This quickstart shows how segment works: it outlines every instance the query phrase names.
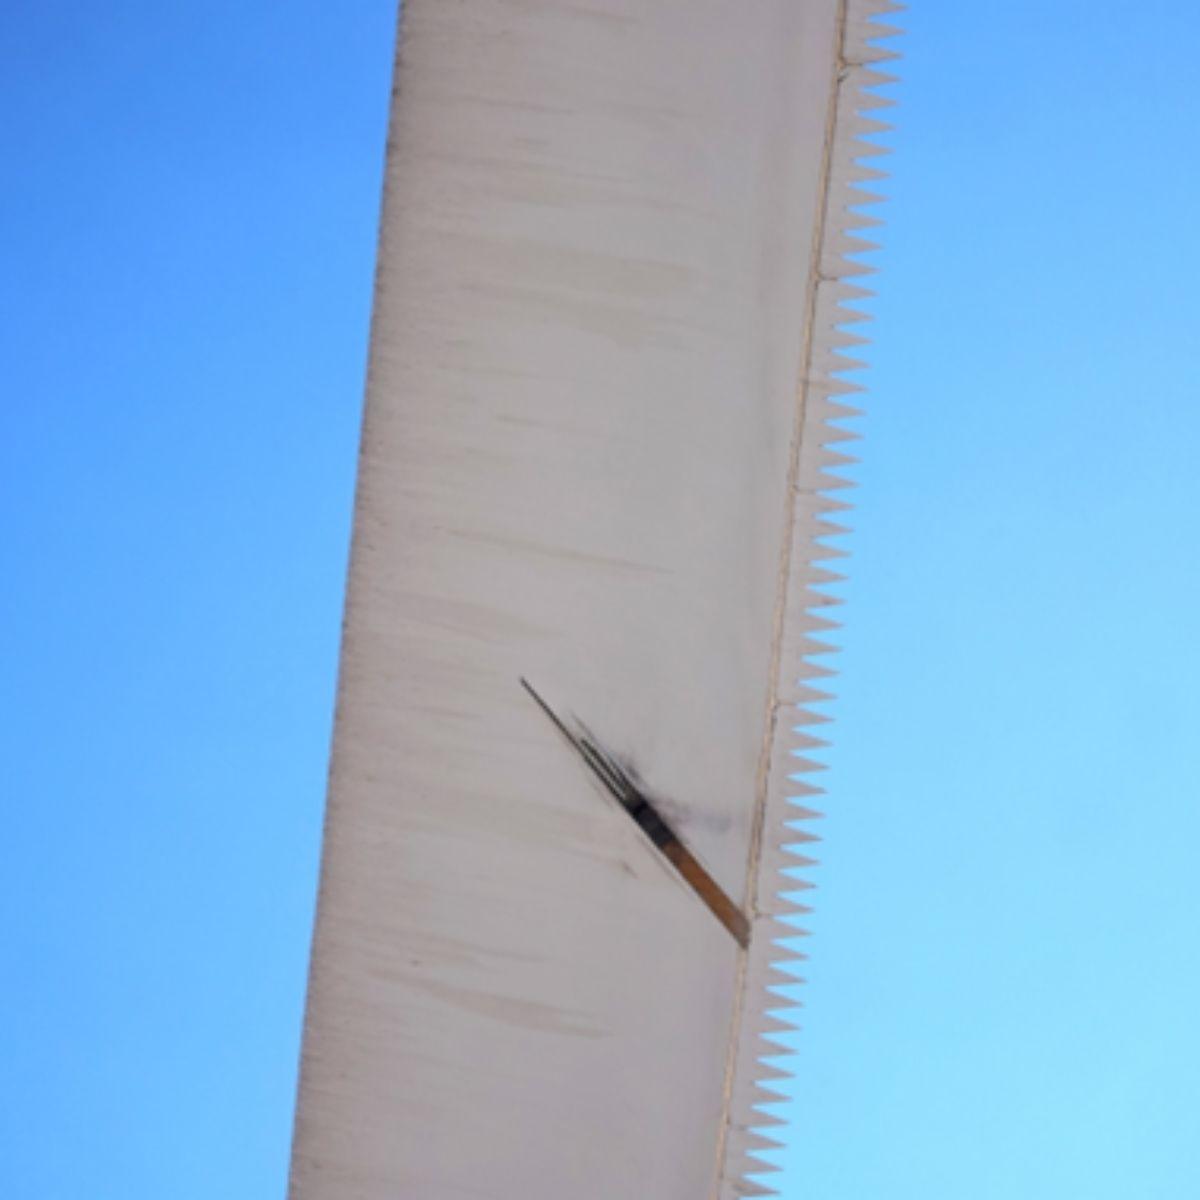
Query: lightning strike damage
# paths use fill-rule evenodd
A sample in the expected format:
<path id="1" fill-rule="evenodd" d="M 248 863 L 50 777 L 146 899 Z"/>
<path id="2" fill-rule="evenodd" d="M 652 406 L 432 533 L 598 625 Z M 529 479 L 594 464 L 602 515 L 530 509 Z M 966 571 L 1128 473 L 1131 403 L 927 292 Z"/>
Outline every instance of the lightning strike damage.
<path id="1" fill-rule="evenodd" d="M 527 680 L 521 677 L 521 685 L 565 739 L 578 753 L 595 776 L 702 902 L 744 949 L 749 943 L 750 923 L 744 912 L 736 905 L 688 848 L 626 769 L 607 752 L 580 722 L 574 731 L 554 711 Z"/>

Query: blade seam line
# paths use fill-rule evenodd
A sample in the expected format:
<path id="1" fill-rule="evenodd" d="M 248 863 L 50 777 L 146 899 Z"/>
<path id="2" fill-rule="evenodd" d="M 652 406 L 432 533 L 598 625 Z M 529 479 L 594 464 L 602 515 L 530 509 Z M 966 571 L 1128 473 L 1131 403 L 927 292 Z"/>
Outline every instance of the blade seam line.
<path id="1" fill-rule="evenodd" d="M 753 942 L 753 923 L 758 916 L 756 903 L 769 778 L 769 768 L 775 730 L 783 638 L 795 527 L 794 497 L 799 476 L 801 446 L 807 409 L 809 368 L 811 361 L 822 250 L 827 222 L 842 54 L 848 0 L 839 0 L 834 27 L 833 68 L 827 102 L 822 159 L 818 183 L 819 206 L 813 230 L 810 267 L 807 282 L 792 437 L 790 445 L 783 534 L 780 548 L 763 738 L 755 782 L 755 798 L 743 907 L 752 921 L 751 941 L 739 955 L 733 1012 L 727 1049 L 722 1101 L 722 1118 L 717 1141 L 713 1200 L 719 1198 L 724 1181 L 740 1043 L 739 1033 L 744 1019 L 750 948 Z"/>

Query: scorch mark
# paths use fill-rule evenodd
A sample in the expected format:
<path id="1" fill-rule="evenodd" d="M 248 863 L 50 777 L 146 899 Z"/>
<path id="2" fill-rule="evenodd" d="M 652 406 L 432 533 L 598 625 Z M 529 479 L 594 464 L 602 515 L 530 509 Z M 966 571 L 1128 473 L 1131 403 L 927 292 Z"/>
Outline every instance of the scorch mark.
<path id="1" fill-rule="evenodd" d="M 750 923 L 744 912 L 733 902 L 707 870 L 683 843 L 658 807 L 646 795 L 631 772 L 602 747 L 582 723 L 575 721 L 576 729 L 569 728 L 525 678 L 520 677 L 521 685 L 556 728 L 583 759 L 590 770 L 696 895 L 744 949 L 749 943 Z"/>

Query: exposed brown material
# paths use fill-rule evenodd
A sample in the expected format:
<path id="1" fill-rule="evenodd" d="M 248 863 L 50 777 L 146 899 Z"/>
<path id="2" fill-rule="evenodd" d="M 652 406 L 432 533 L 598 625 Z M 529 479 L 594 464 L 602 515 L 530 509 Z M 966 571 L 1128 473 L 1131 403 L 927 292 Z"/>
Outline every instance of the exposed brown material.
<path id="1" fill-rule="evenodd" d="M 743 948 L 749 944 L 750 924 L 744 912 L 738 908 L 701 864 L 679 840 L 675 840 L 660 848 L 684 879 Z"/>
<path id="2" fill-rule="evenodd" d="M 521 685 L 563 736 L 578 752 L 595 775 L 706 906 L 744 949 L 749 943 L 750 923 L 744 912 L 738 908 L 698 859 L 693 855 L 650 799 L 646 796 L 629 771 L 608 753 L 582 725 L 574 732 L 554 711 L 526 679 L 520 678 Z"/>

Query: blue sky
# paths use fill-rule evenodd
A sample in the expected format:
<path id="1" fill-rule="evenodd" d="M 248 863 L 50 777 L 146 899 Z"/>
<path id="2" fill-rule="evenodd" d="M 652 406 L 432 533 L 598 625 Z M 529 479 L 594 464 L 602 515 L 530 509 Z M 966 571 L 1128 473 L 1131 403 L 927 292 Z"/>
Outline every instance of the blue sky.
<path id="1" fill-rule="evenodd" d="M 815 1200 L 1184 1200 L 1200 1193 L 1197 815 L 1199 412 L 1196 379 L 1200 104 L 1191 89 L 1200 12 L 1179 4 L 922 2 L 905 17 L 904 56 L 862 455 L 824 849 L 785 1194 Z M 0 347 L 7 387 L 0 408 L 0 643 L 5 837 L 1 840 L 0 1193 L 15 1200 L 248 1200 L 283 1194 L 319 833 L 365 347 L 393 25 L 391 4 L 9 0 L 1 17 Z"/>

